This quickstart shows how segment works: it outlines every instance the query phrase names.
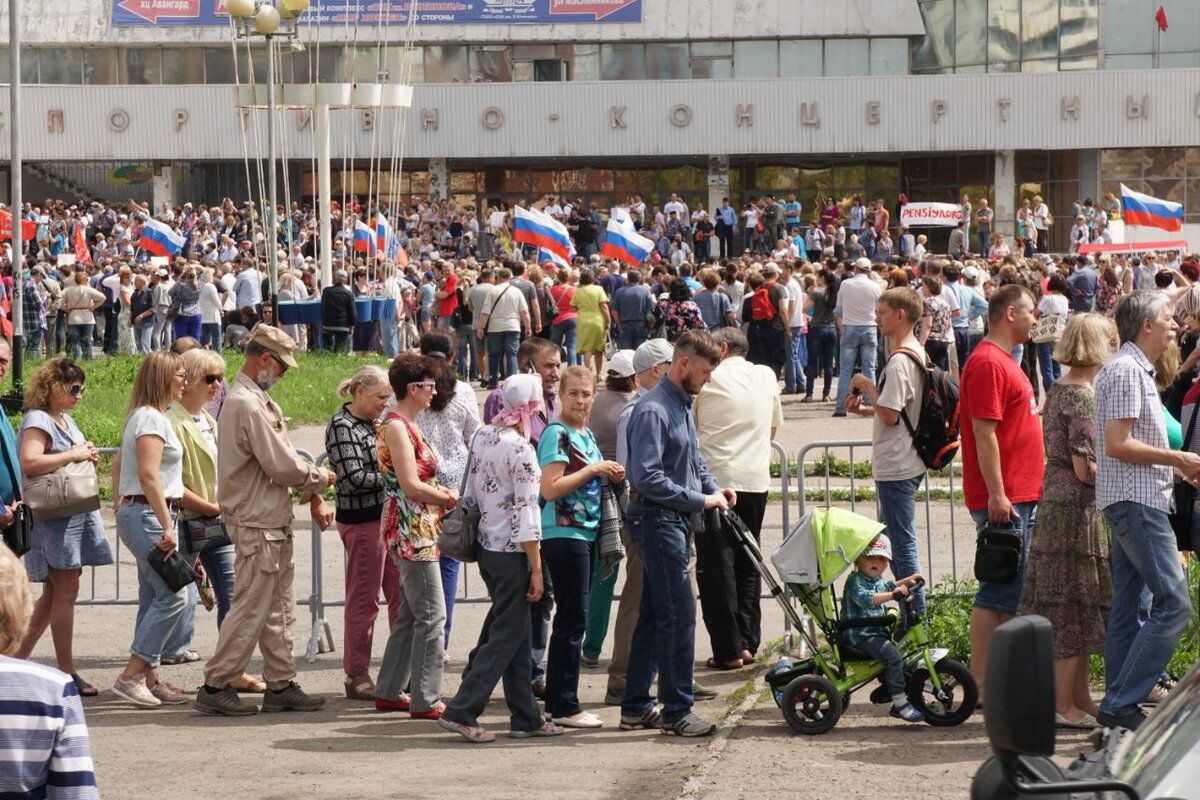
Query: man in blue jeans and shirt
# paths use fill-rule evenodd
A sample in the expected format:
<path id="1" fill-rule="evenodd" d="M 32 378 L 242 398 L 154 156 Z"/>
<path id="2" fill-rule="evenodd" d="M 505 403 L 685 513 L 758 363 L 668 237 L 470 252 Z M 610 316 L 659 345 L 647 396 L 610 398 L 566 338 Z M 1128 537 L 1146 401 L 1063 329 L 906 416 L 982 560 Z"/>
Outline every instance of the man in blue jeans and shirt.
<path id="1" fill-rule="evenodd" d="M 692 403 L 722 358 L 722 350 L 708 332 L 688 331 L 675 343 L 672 363 L 665 377 L 635 406 L 628 426 L 630 499 L 627 518 L 629 533 L 643 560 L 643 596 L 631 646 L 620 724 L 621 729 L 661 728 L 664 733 L 690 737 L 711 735 L 717 725 L 693 713 L 693 672 L 695 649 L 695 599 L 688 570 L 692 541 L 693 519 L 706 509 L 726 510 L 737 502 L 734 490 L 719 488 L 700 455 Z M 656 710 L 650 693 L 656 670 L 661 713 Z"/>
<path id="2" fill-rule="evenodd" d="M 840 347 L 839 374 L 836 409 L 833 417 L 846 417 L 846 398 L 850 391 L 850 383 L 857 360 L 861 362 L 862 372 L 873 381 L 875 374 L 877 338 L 876 306 L 883 290 L 870 276 L 871 264 L 869 258 L 859 258 L 854 262 L 855 272 L 853 277 L 845 280 L 838 289 L 836 312 L 840 319 Z"/>
<path id="3" fill-rule="evenodd" d="M 1101 726 L 1136 729 L 1146 717 L 1140 707 L 1164 671 L 1187 624 L 1192 609 L 1185 575 L 1180 565 L 1175 537 L 1168 515 L 1172 507 L 1174 471 L 1194 484 L 1200 481 L 1200 454 L 1169 450 L 1153 362 L 1166 351 L 1175 337 L 1172 300 L 1160 291 L 1142 289 L 1125 298 L 1117 308 L 1116 321 L 1122 346 L 1097 374 L 1095 386 L 1097 475 L 1096 503 L 1111 531 L 1113 596 L 1105 645 L 1106 690 L 1097 719 Z M 1148 617 L 1142 624 L 1138 614 L 1144 589 L 1153 597 Z"/>

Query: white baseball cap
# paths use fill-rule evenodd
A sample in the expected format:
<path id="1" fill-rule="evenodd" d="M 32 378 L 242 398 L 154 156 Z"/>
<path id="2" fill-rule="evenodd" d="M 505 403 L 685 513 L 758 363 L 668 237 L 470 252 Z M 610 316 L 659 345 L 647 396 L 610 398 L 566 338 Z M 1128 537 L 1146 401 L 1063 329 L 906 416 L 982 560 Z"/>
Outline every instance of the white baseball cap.
<path id="1" fill-rule="evenodd" d="M 634 367 L 634 361 L 635 351 L 630 349 L 617 351 L 610 360 L 607 369 L 609 373 L 622 378 L 632 377 L 637 371 Z"/>

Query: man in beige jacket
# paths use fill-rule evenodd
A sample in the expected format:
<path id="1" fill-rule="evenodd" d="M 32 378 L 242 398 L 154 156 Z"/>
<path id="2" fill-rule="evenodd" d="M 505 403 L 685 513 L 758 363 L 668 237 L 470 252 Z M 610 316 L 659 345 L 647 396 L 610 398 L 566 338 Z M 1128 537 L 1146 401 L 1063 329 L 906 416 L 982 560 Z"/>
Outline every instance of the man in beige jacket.
<path id="1" fill-rule="evenodd" d="M 278 329 L 260 324 L 247 345 L 245 363 L 234 382 L 219 419 L 218 500 L 230 539 L 236 547 L 234 596 L 196 700 L 196 708 L 203 713 L 234 716 L 257 714 L 258 706 L 241 700 L 231 683 L 244 672 L 256 646 L 262 650 L 266 685 L 262 711 L 319 710 L 325 701 L 306 695 L 295 682 L 292 630 L 295 613 L 291 488 L 309 503 L 313 517 L 321 527 L 329 526 L 332 514 L 321 493 L 335 481 L 335 474 L 299 458 L 291 444 L 281 409 L 266 393 L 288 370 L 298 366 L 293 356 L 294 340 Z"/>

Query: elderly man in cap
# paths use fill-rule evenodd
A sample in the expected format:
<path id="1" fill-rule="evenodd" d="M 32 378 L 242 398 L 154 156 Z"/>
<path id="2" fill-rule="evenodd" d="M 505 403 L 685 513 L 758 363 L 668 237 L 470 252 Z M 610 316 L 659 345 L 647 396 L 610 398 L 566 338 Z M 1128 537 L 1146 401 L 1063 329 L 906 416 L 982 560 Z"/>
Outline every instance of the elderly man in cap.
<path id="1" fill-rule="evenodd" d="M 262 651 L 266 686 L 262 711 L 309 711 L 321 708 L 324 701 L 305 694 L 295 682 L 292 630 L 295 612 L 292 522 L 294 517 L 290 489 L 296 489 L 310 505 L 312 516 L 322 528 L 329 525 L 333 515 L 321 495 L 336 479 L 335 473 L 300 459 L 291 445 L 281 409 L 266 393 L 291 368 L 296 368 L 293 340 L 277 328 L 259 325 L 245 348 L 245 362 L 224 405 L 218 424 L 220 446 L 217 466 L 220 508 L 230 537 L 236 548 L 234 596 L 214 653 L 205 670 L 205 682 L 197 694 L 196 708 L 203 713 L 232 716 L 252 715 L 259 708 L 240 699 L 231 683 L 243 674 L 256 646 Z"/>

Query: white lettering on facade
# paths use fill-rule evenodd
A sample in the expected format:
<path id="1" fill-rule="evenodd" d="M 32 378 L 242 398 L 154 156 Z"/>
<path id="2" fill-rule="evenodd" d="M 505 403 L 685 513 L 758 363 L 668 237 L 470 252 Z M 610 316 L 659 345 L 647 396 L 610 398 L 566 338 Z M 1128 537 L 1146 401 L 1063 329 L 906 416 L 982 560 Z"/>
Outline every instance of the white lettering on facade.
<path id="1" fill-rule="evenodd" d="M 176 132 L 180 132 L 185 125 L 190 121 L 190 114 L 188 110 L 179 108 L 174 111 L 174 124 Z"/>
<path id="2" fill-rule="evenodd" d="M 754 113 L 754 104 L 749 104 L 745 105 L 737 104 L 736 122 L 738 127 L 753 127 L 754 121 L 753 115 Z"/>
<path id="3" fill-rule="evenodd" d="M 816 128 L 820 128 L 820 121 L 818 105 L 815 101 L 811 102 L 802 102 L 800 108 L 800 121 L 801 125 Z"/>
<path id="4" fill-rule="evenodd" d="M 483 127 L 488 130 L 496 130 L 503 126 L 506 117 L 500 108 L 492 106 L 484 109 L 481 119 Z"/>
<path id="5" fill-rule="evenodd" d="M 690 106 L 682 104 L 677 104 L 671 110 L 669 116 L 671 123 L 676 127 L 683 128 L 689 126 L 693 120 L 695 114 Z"/>
<path id="6" fill-rule="evenodd" d="M 108 124 L 111 130 L 118 133 L 126 131 L 130 124 L 130 118 L 128 112 L 120 108 L 112 110 L 108 117 Z"/>
<path id="7" fill-rule="evenodd" d="M 1061 117 L 1065 120 L 1079 120 L 1080 106 L 1080 101 L 1079 96 L 1073 96 L 1071 97 L 1063 97 L 1061 101 Z"/>
<path id="8" fill-rule="evenodd" d="M 881 121 L 881 105 L 879 101 L 869 101 L 866 105 L 866 120 L 869 125 L 878 125 Z"/>
<path id="9" fill-rule="evenodd" d="M 421 130 L 432 130 L 437 131 L 439 127 L 439 108 L 421 108 Z"/>
<path id="10" fill-rule="evenodd" d="M 999 112 L 1000 121 L 1005 122 L 1009 121 L 1009 116 L 1011 105 L 1011 99 L 1006 97 L 997 99 L 997 104 Z"/>
<path id="11" fill-rule="evenodd" d="M 610 106 L 609 120 L 610 128 L 615 129 L 619 128 L 623 129 L 627 127 L 624 117 L 627 110 L 627 106 Z"/>
<path id="12" fill-rule="evenodd" d="M 1128 119 L 1147 119 L 1149 115 L 1149 95 L 1143 95 L 1140 100 L 1132 96 L 1127 96 L 1126 101 L 1126 115 Z"/>

